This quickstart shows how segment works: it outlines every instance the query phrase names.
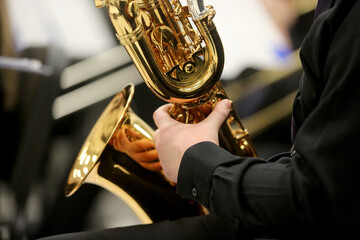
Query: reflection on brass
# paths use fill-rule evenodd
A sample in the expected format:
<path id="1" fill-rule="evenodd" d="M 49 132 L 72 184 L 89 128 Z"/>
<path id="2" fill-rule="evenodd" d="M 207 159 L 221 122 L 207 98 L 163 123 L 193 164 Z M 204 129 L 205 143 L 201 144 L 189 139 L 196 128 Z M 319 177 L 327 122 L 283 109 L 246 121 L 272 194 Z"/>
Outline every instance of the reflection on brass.
<path id="1" fill-rule="evenodd" d="M 71 195 L 80 185 L 84 179 L 88 177 L 90 171 L 98 164 L 98 160 L 107 145 L 109 144 L 116 129 L 122 126 L 124 122 L 124 120 L 130 118 L 127 116 L 135 114 L 129 109 L 129 105 L 134 93 L 134 87 L 130 85 L 125 88 L 125 89 L 115 96 L 106 108 L 92 129 L 79 153 L 70 173 L 65 191 L 65 195 Z"/>
<path id="2" fill-rule="evenodd" d="M 143 146 L 143 151 L 152 151 L 154 130 L 149 126 L 131 110 L 130 104 L 134 94 L 134 86 L 131 84 L 126 87 L 114 97 L 105 109 L 95 124 L 85 141 L 73 165 L 69 175 L 65 189 L 65 195 L 70 196 L 75 193 L 82 184 L 89 183 L 100 186 L 116 195 L 126 203 L 137 216 L 142 223 L 149 223 L 166 219 L 174 220 L 179 217 L 186 216 L 192 216 L 202 214 L 204 210 L 192 202 L 176 195 L 174 183 L 168 181 L 160 171 L 151 171 L 142 167 L 129 156 L 134 149 Z M 128 142 L 119 145 L 129 147 L 115 150 L 115 146 L 120 146 L 116 143 L 120 138 L 124 138 Z M 120 134 L 124 131 L 124 135 Z"/>
<path id="3" fill-rule="evenodd" d="M 157 97 L 174 104 L 169 114 L 175 119 L 187 124 L 195 124 L 206 118 L 219 101 L 228 97 L 219 81 L 223 69 L 224 59 L 224 53 L 221 41 L 213 21 L 215 11 L 212 6 L 204 7 L 202 0 L 188 0 L 188 6 L 182 6 L 178 0 L 109 0 L 101 1 L 95 0 L 96 7 L 107 7 L 119 42 L 124 46 L 147 85 Z M 153 131 L 146 126 L 146 135 L 137 130 L 132 120 L 136 118 L 140 122 L 139 118 L 134 116 L 126 117 L 131 113 L 129 106 L 133 92 L 133 88 L 131 84 L 115 97 L 106 109 L 94 127 L 80 152 L 71 172 L 66 190 L 67 195 L 74 193 L 83 182 L 93 183 L 103 187 L 116 194 L 131 206 L 138 216 L 148 222 L 204 214 L 204 208 L 175 194 L 174 185 L 167 180 L 161 172 L 146 170 L 129 157 L 130 153 L 126 150 L 120 148 L 115 151 L 111 146 L 119 146 L 112 141 L 114 133 L 125 126 L 131 126 L 133 131 L 137 132 L 142 138 L 133 137 L 131 142 L 135 144 L 140 142 L 149 145 L 141 139 L 151 140 Z M 219 135 L 221 146 L 233 153 L 242 156 L 256 156 L 256 152 L 250 140 L 249 135 L 233 109 L 220 130 Z M 141 121 L 142 126 L 148 125 Z M 127 119 L 132 123 L 128 124 Z"/>

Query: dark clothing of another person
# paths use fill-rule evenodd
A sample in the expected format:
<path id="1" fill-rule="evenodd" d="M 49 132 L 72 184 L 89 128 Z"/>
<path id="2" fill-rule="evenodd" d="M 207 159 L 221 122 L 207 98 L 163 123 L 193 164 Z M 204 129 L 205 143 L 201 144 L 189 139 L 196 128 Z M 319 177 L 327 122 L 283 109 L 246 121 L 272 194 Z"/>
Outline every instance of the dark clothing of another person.
<path id="1" fill-rule="evenodd" d="M 80 233 L 58 236 L 50 239 L 211 239 L 246 239 L 266 236 L 290 239 L 313 239 L 317 236 L 343 236 L 357 232 L 360 227 L 360 165 L 356 146 L 360 145 L 360 99 L 358 91 L 360 84 L 360 1 L 351 0 L 321 1 L 318 6 L 332 7 L 324 12 L 316 11 L 317 17 L 302 46 L 300 54 L 304 72 L 300 82 L 299 93 L 295 99 L 293 108 L 294 130 L 294 152 L 277 155 L 267 160 L 256 158 L 242 158 L 231 154 L 209 142 L 204 142 L 194 145 L 186 151 L 181 164 L 178 179 L 177 192 L 202 204 L 210 210 L 211 215 L 182 219 L 171 222 L 167 221 L 150 225 L 143 225 L 105 230 L 96 232 Z"/>

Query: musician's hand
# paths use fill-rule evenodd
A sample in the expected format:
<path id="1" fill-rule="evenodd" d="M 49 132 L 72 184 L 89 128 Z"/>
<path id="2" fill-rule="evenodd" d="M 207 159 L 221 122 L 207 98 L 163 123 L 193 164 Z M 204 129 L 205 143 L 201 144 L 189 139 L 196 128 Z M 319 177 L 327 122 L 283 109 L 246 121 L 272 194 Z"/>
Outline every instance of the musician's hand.
<path id="1" fill-rule="evenodd" d="M 156 150 L 153 142 L 145 138 L 140 138 L 136 132 L 129 128 L 128 129 L 122 128 L 115 131 L 113 138 L 111 142 L 115 150 L 119 151 L 128 155 L 132 159 L 146 169 L 153 171 L 159 171 L 162 169 L 159 161 L 158 160 L 158 154 Z M 130 135 L 132 139 L 129 139 Z"/>
<path id="2" fill-rule="evenodd" d="M 158 129 L 155 131 L 154 142 L 159 155 L 159 159 L 165 175 L 168 179 L 176 183 L 177 181 L 178 172 L 181 160 L 185 151 L 191 146 L 202 141 L 211 141 L 218 145 L 218 132 L 220 127 L 227 117 L 231 107 L 231 102 L 225 99 L 219 102 L 207 118 L 198 124 L 184 124 L 175 120 L 169 116 L 169 111 L 172 105 L 171 104 L 167 104 L 157 109 L 154 113 L 153 117 Z"/>

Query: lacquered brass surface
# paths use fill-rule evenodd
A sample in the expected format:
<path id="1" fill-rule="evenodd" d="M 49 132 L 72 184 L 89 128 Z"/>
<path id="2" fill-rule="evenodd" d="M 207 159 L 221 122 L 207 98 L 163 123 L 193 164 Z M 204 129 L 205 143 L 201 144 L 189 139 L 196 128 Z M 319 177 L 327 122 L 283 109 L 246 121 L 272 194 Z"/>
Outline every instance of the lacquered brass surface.
<path id="1" fill-rule="evenodd" d="M 166 219 L 175 219 L 179 217 L 199 215 L 202 210 L 195 204 L 176 195 L 175 191 L 174 184 L 168 181 L 161 172 L 155 172 L 147 170 L 142 167 L 134 161 L 126 154 L 129 149 L 114 150 L 113 143 L 117 138 L 113 135 L 118 131 L 124 131 L 128 140 L 137 144 L 145 139 L 152 142 L 154 130 L 149 126 L 130 109 L 130 105 L 134 92 L 134 87 L 131 83 L 113 98 L 95 124 L 85 141 L 76 159 L 70 172 L 65 190 L 65 196 L 71 196 L 83 183 L 91 183 L 102 187 L 108 190 L 120 198 L 127 204 L 143 223 L 149 223 Z"/>
<path id="2" fill-rule="evenodd" d="M 189 19 L 191 15 L 187 6 L 183 7 L 178 0 L 174 1 L 107 0 L 105 4 L 97 4 L 97 6 L 108 6 L 109 16 L 115 29 L 118 40 L 126 49 L 147 85 L 157 95 L 166 101 L 183 103 L 192 101 L 207 93 L 218 80 L 223 68 L 223 50 L 220 39 L 212 20 L 216 12 L 211 7 L 198 19 L 190 23 Z M 193 29 L 195 24 L 198 30 Z"/>
<path id="3" fill-rule="evenodd" d="M 99 158 L 110 141 L 116 129 L 121 126 L 129 110 L 129 105 L 134 94 L 134 85 L 129 85 L 114 97 L 102 114 L 92 129 L 84 143 L 76 159 L 69 175 L 65 191 L 66 196 L 72 195 L 87 177 L 98 162 Z"/>
<path id="4" fill-rule="evenodd" d="M 148 87 L 159 97 L 174 104 L 171 114 L 177 120 L 186 123 L 196 123 L 205 118 L 214 107 L 219 99 L 226 98 L 226 94 L 219 81 L 223 69 L 224 59 L 224 53 L 222 44 L 214 23 L 215 10 L 211 6 L 205 7 L 202 0 L 188 0 L 189 6 L 182 6 L 179 0 L 135 0 L 107 0 L 99 7 L 106 6 L 120 43 L 125 47 Z M 233 110 L 220 132 L 220 140 L 226 149 L 242 156 L 256 156 L 255 150 L 251 143 L 248 133 L 243 127 L 239 118 Z"/>
<path id="5" fill-rule="evenodd" d="M 111 21 L 115 29 L 118 40 L 124 46 L 147 85 L 156 95 L 164 100 L 174 104 L 169 113 L 174 119 L 187 124 L 195 124 L 206 118 L 221 99 L 228 98 L 219 80 L 223 69 L 224 61 L 224 53 L 222 44 L 213 21 L 215 10 L 210 6 L 204 7 L 202 0 L 188 0 L 189 6 L 182 6 L 178 0 L 95 0 L 96 7 L 107 7 Z M 134 127 L 134 123 L 128 124 L 126 119 L 136 119 L 144 126 L 148 126 L 134 114 L 130 117 L 129 103 L 134 93 L 131 87 L 127 87 L 109 105 L 94 127 L 80 152 L 69 178 L 65 193 L 72 194 L 84 182 L 94 183 L 105 188 L 114 193 L 127 202 L 140 217 L 145 222 L 162 220 L 202 214 L 204 209 L 200 206 L 180 197 L 175 193 L 174 186 L 159 172 L 148 171 L 137 164 L 128 157 L 125 149 L 114 151 L 111 145 L 112 137 L 115 131 L 124 127 L 130 127 L 139 134 L 148 139 L 152 139 L 152 129 L 145 128 L 147 133 L 143 134 Z M 249 135 L 233 109 L 219 131 L 220 145 L 229 151 L 240 156 L 257 156 L 256 151 L 251 143 Z"/>

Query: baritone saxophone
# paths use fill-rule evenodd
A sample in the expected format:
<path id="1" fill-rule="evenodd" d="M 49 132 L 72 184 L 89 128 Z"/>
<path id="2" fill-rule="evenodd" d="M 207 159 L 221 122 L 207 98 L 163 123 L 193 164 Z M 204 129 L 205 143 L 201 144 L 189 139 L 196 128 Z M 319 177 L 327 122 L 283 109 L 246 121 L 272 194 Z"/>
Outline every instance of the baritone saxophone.
<path id="1" fill-rule="evenodd" d="M 174 119 L 190 125 L 200 122 L 208 116 L 219 101 L 227 97 L 225 92 L 219 80 L 224 66 L 224 50 L 213 20 L 215 12 L 212 6 L 205 6 L 202 0 L 187 0 L 188 5 L 184 5 L 178 0 L 95 0 L 96 8 L 106 7 L 115 30 L 117 38 L 127 51 L 137 69 L 150 90 L 160 98 L 174 104 L 169 113 Z M 144 223 L 148 223 L 165 219 L 174 219 L 184 216 L 198 215 L 203 213 L 203 209 L 192 202 L 177 196 L 173 184 L 167 181 L 161 172 L 155 173 L 134 165 L 132 161 L 126 158 L 125 150 L 108 155 L 114 132 L 118 129 L 125 127 L 137 133 L 134 141 L 141 138 L 152 140 L 154 132 L 130 110 L 129 104 L 134 93 L 134 87 L 130 84 L 114 98 L 97 122 L 85 142 L 78 156 L 70 173 L 66 187 L 66 195 L 71 195 L 85 182 L 96 184 L 105 188 L 114 193 L 121 198 L 128 204 Z M 245 157 L 257 156 L 255 149 L 246 130 L 233 108 L 219 131 L 219 141 L 221 146 L 234 154 Z M 147 195 L 140 193 L 141 186 L 145 186 Z M 149 193 L 154 189 L 154 193 Z"/>
<path id="2" fill-rule="evenodd" d="M 212 6 L 205 6 L 202 0 L 187 0 L 188 5 L 183 7 L 179 0 L 95 0 L 96 7 L 107 7 L 111 21 L 116 31 L 117 39 L 125 48 L 146 84 L 157 96 L 166 101 L 175 104 L 169 114 L 177 120 L 184 123 L 196 123 L 204 119 L 211 111 L 219 100 L 227 97 L 225 92 L 219 80 L 223 69 L 224 61 L 224 50 L 213 20 L 215 12 Z M 256 152 L 250 140 L 249 135 L 235 112 L 231 111 L 226 123 L 220 132 L 220 136 L 223 147 L 235 154 L 242 156 L 255 156 Z"/>

